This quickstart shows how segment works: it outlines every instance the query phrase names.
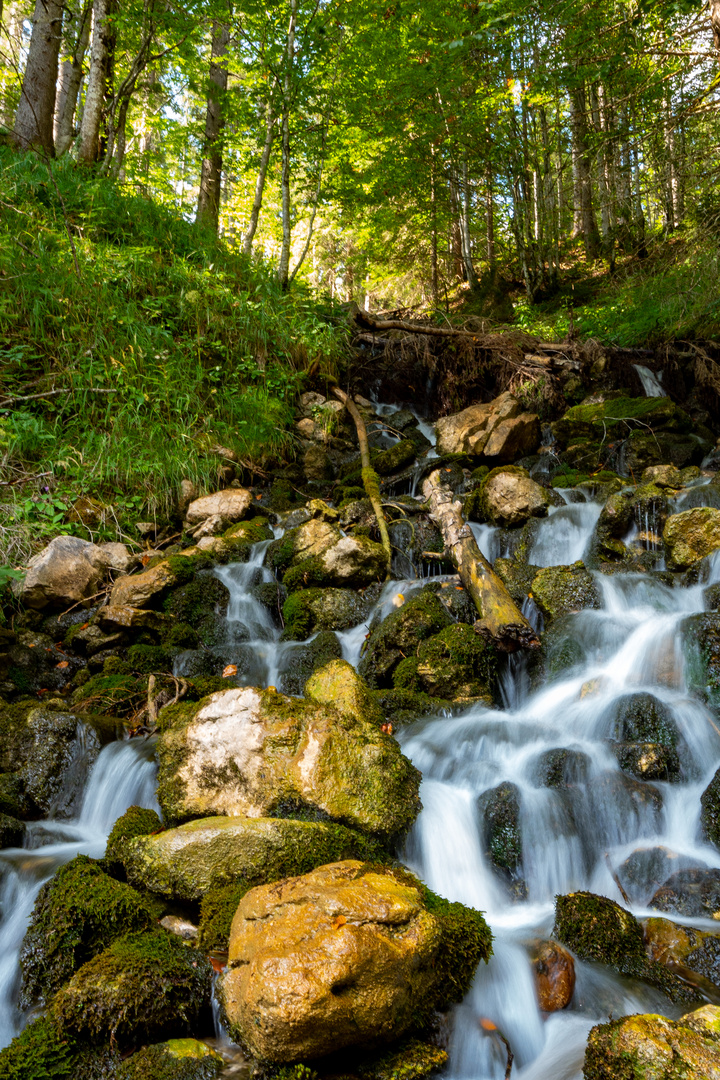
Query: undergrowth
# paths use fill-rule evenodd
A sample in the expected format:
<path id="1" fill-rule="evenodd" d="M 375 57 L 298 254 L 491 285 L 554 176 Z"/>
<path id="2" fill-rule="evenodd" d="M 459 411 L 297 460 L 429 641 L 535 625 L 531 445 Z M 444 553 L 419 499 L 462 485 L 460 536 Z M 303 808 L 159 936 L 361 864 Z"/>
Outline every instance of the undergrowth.
<path id="1" fill-rule="evenodd" d="M 125 192 L 120 184 L 82 173 L 68 157 L 49 165 L 38 157 L 0 148 L 0 466 L 5 483 L 0 488 L 0 562 L 19 562 L 39 531 L 74 531 L 66 515 L 67 502 L 85 493 L 115 507 L 105 530 L 117 534 L 124 516 L 164 514 L 174 505 L 182 478 L 205 489 L 214 487 L 228 450 L 243 463 L 262 466 L 289 452 L 294 400 L 308 368 L 335 373 L 345 343 L 336 313 L 300 286 L 284 294 L 270 269 L 243 256 L 145 197 Z"/>

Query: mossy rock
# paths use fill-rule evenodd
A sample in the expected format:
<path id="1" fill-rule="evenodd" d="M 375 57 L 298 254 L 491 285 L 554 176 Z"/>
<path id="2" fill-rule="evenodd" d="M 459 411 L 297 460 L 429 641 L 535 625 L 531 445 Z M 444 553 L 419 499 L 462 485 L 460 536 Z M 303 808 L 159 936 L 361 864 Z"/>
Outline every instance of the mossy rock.
<path id="1" fill-rule="evenodd" d="M 201 901 L 198 946 L 206 953 L 216 951 L 223 952 L 227 951 L 232 921 L 241 900 L 254 885 L 243 878 L 227 884 L 213 887 L 206 892 Z"/>
<path id="2" fill-rule="evenodd" d="M 371 687 L 376 689 L 393 687 L 393 672 L 404 658 L 415 653 L 419 642 L 431 637 L 452 624 L 453 620 L 437 596 L 429 589 L 423 589 L 418 595 L 413 596 L 398 609 L 385 618 L 379 626 L 373 627 L 358 669 Z"/>
<path id="3" fill-rule="evenodd" d="M 206 1044 L 195 1039 L 173 1039 L 166 1042 L 144 1047 L 122 1063 L 117 1071 L 116 1080 L 216 1080 L 222 1073 L 224 1066 L 223 1058 Z"/>
<path id="4" fill-rule="evenodd" d="M 690 509 L 674 515 L 668 519 L 663 532 L 663 537 L 668 558 L 668 566 L 672 569 L 686 569 L 704 558 L 720 547 L 720 510 L 708 507 Z"/>
<path id="5" fill-rule="evenodd" d="M 465 700 L 475 698 L 484 698 L 491 702 L 497 671 L 497 656 L 495 648 L 482 638 L 468 624 L 452 624 L 439 633 L 419 644 L 416 656 L 403 659 L 394 672 L 393 681 L 395 688 L 424 693 L 448 700 Z"/>
<path id="6" fill-rule="evenodd" d="M 164 603 L 164 610 L 179 622 L 189 624 L 194 630 L 201 644 L 209 648 L 224 642 L 226 630 L 225 622 L 229 593 L 225 585 L 210 571 L 202 571 L 192 581 L 173 591 Z"/>
<path id="7" fill-rule="evenodd" d="M 166 648 L 173 649 L 195 649 L 199 647 L 200 643 L 200 636 L 193 626 L 186 622 L 180 621 L 171 625 L 163 634 L 162 639 L 162 643 Z"/>
<path id="8" fill-rule="evenodd" d="M 678 729 L 668 708 L 658 699 L 648 692 L 638 692 L 621 696 L 613 705 L 612 737 L 621 742 L 647 742 L 674 749 L 678 745 L 679 737 Z"/>
<path id="9" fill-rule="evenodd" d="M 250 545 L 264 541 L 273 539 L 273 533 L 266 517 L 258 515 L 252 518 L 232 524 L 223 534 L 223 538 L 227 541 L 233 541 Z"/>
<path id="10" fill-rule="evenodd" d="M 505 586 L 514 602 L 519 605 L 523 603 L 532 591 L 534 580 L 541 568 L 528 563 L 522 559 L 499 557 L 494 561 L 493 569 Z"/>
<path id="11" fill-rule="evenodd" d="M 680 760 L 675 748 L 652 742 L 619 742 L 610 744 L 610 748 L 616 758 L 621 769 L 640 780 L 652 781 L 657 780 L 676 782 L 682 778 Z"/>
<path id="12" fill-rule="evenodd" d="M 114 824 L 108 838 L 104 860 L 106 864 L 115 875 L 119 872 L 124 873 L 123 859 L 127 841 L 139 836 L 145 836 L 161 831 L 164 827 L 157 813 L 153 810 L 134 805 L 129 808 Z"/>
<path id="13" fill-rule="evenodd" d="M 342 657 L 342 648 L 336 634 L 330 631 L 320 631 L 309 644 L 296 646 L 290 653 L 280 679 L 280 688 L 285 694 L 301 695 L 306 683 L 313 674 L 331 661 Z"/>
<path id="14" fill-rule="evenodd" d="M 561 616 L 572 614 L 584 609 L 598 609 L 601 605 L 599 591 L 592 576 L 586 569 L 583 563 L 580 561 L 572 565 L 547 567 L 539 571 L 532 582 L 531 595 L 546 620 L 551 621 Z"/>
<path id="15" fill-rule="evenodd" d="M 559 489 L 575 488 L 579 486 L 614 485 L 624 486 L 626 482 L 610 470 L 602 469 L 592 473 L 587 473 L 561 466 L 560 471 L 556 472 L 552 480 L 552 487 Z"/>
<path id="16" fill-rule="evenodd" d="M 386 476 L 399 471 L 409 465 L 416 457 L 416 448 L 414 442 L 408 439 L 404 439 L 388 449 L 371 455 L 371 463 L 376 473 L 381 476 Z"/>
<path id="17" fill-rule="evenodd" d="M 25 834 L 25 825 L 21 820 L 0 812 L 0 849 L 21 847 Z"/>
<path id="18" fill-rule="evenodd" d="M 0 1052 L 0 1077 L 4 1080 L 79 1080 L 76 1067 L 74 1041 L 65 1036 L 51 1017 L 45 1016 L 33 1021 Z"/>
<path id="19" fill-rule="evenodd" d="M 137 837 L 127 842 L 125 849 L 125 866 L 130 882 L 156 894 L 183 901 L 197 901 L 212 889 L 241 881 L 252 885 L 265 884 L 289 876 L 298 876 L 325 864 L 348 858 L 382 858 L 383 846 L 355 831 L 329 821 L 294 820 L 299 807 L 279 800 L 272 818 L 219 817 L 203 818 L 155 835 Z"/>
<path id="20" fill-rule="evenodd" d="M 5 773 L 17 772 L 24 764 L 33 742 L 33 735 L 27 724 L 29 713 L 38 706 L 38 698 L 28 698 L 11 703 L 0 701 L 0 769 Z"/>
<path id="21" fill-rule="evenodd" d="M 95 712 L 123 716 L 127 716 L 135 711 L 140 700 L 147 696 L 147 676 L 98 674 L 90 678 L 74 691 L 72 697 L 72 704 L 85 710 L 90 709 Z"/>
<path id="22" fill-rule="evenodd" d="M 172 661 L 168 653 L 163 647 L 143 644 L 136 644 L 127 649 L 127 660 L 133 671 L 142 674 L 160 673 L 172 671 Z"/>
<path id="23" fill-rule="evenodd" d="M 698 1001 L 698 991 L 686 985 L 663 964 L 648 959 L 645 950 L 642 927 L 632 914 L 610 899 L 584 891 L 556 897 L 555 910 L 555 923 L 552 936 L 570 948 L 581 959 L 603 963 L 627 976 L 644 980 L 660 990 L 674 1002 L 683 1003 Z"/>
<path id="24" fill-rule="evenodd" d="M 689 691 L 698 695 L 714 710 L 720 710 L 720 613 L 711 612 L 691 616 L 684 620 L 681 626 L 684 647 L 686 656 L 685 669 L 685 676 Z"/>
<path id="25" fill-rule="evenodd" d="M 690 431 L 693 423 L 688 415 L 668 398 L 634 398 L 619 396 L 600 402 L 582 403 L 569 409 L 560 420 L 553 423 L 552 427 L 554 436 L 563 449 L 580 438 L 599 440 L 603 438 L 617 439 L 625 436 L 635 429 L 646 431 L 649 426 L 653 432 L 664 431 Z M 665 460 L 675 460 L 668 456 Z"/>
<path id="26" fill-rule="evenodd" d="M 485 853 L 488 860 L 510 885 L 514 895 L 521 897 L 525 895 L 525 886 L 522 870 L 522 837 L 520 825 L 520 799 L 519 790 L 515 784 L 506 782 L 484 793 L 478 798 L 478 809 L 482 819 L 481 830 Z"/>
<path id="27" fill-rule="evenodd" d="M 145 933 L 133 933 L 117 939 L 104 951 L 84 965 L 58 993 L 53 1004 L 53 1013 L 62 1028 L 72 1035 L 111 1040 L 122 1046 L 195 1029 L 209 1008 L 212 968 L 201 952 L 187 946 L 176 937 L 161 930 Z"/>
<path id="28" fill-rule="evenodd" d="M 544 787 L 555 789 L 566 789 L 586 782 L 589 776 L 591 763 L 590 759 L 584 752 L 565 748 L 557 748 L 542 753 L 537 760 L 535 768 L 535 777 L 538 784 Z"/>
<path id="29" fill-rule="evenodd" d="M 19 773 L 15 772 L 0 773 L 0 813 L 13 817 L 21 819 L 25 817 L 28 809 L 24 783 Z"/>
<path id="30" fill-rule="evenodd" d="M 680 468 L 697 464 L 712 450 L 712 442 L 698 434 L 692 433 L 685 434 L 660 431 L 652 434 L 639 429 L 631 432 L 625 447 L 625 467 L 631 475 L 640 475 L 646 468 L 671 461 Z"/>
<path id="31" fill-rule="evenodd" d="M 368 617 L 371 609 L 369 604 L 355 590 L 331 588 L 322 589 L 308 588 L 288 596 L 283 606 L 282 613 L 285 626 L 283 637 L 287 640 L 305 641 L 314 630 L 326 630 L 339 631 L 351 628 Z"/>
<path id="32" fill-rule="evenodd" d="M 423 1041 L 417 1038 L 409 1038 L 379 1054 L 372 1055 L 358 1062 L 356 1055 L 352 1063 L 348 1063 L 347 1072 L 351 1077 L 356 1076 L 363 1080 L 424 1080 L 445 1068 L 448 1062 L 448 1052 L 433 1043 Z"/>
<path id="33" fill-rule="evenodd" d="M 445 712 L 451 713 L 453 704 L 451 700 L 430 697 L 427 693 L 395 688 L 391 690 L 373 691 L 373 696 L 382 713 L 384 720 L 393 724 L 394 728 L 411 724 L 421 717 L 430 715 L 435 716 Z"/>
<path id="34" fill-rule="evenodd" d="M 538 687 L 544 683 L 563 678 L 571 671 L 578 668 L 585 663 L 586 657 L 585 650 L 573 631 L 572 616 L 558 618 L 541 636 L 541 649 L 532 654 L 529 659 L 532 685 Z"/>
<path id="35" fill-rule="evenodd" d="M 40 890 L 21 949 L 20 960 L 23 976 L 21 1007 L 25 1008 L 38 1003 L 43 1003 L 84 964 L 103 950 L 117 937 L 130 931 L 152 926 L 157 913 L 135 889 L 110 877 L 101 870 L 97 863 L 85 856 L 78 856 L 59 870 Z"/>
<path id="36" fill-rule="evenodd" d="M 705 1080 L 720 1074 L 720 1008 L 706 1005 L 676 1021 L 655 1014 L 627 1016 L 593 1027 L 589 1033 L 583 1068 L 583 1080 Z"/>
<path id="37" fill-rule="evenodd" d="M 700 821 L 704 836 L 711 843 L 720 850 L 720 769 L 718 769 L 701 797 L 701 810 Z"/>

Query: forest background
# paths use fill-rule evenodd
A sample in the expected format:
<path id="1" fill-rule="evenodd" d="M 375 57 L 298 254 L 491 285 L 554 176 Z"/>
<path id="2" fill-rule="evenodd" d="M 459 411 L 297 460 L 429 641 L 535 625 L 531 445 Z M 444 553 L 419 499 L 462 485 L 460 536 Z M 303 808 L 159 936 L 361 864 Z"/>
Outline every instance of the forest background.
<path id="1" fill-rule="evenodd" d="M 319 377 L 336 376 L 348 359 L 347 305 L 420 314 L 439 323 L 528 331 L 552 340 L 579 334 L 626 346 L 716 336 L 720 317 L 720 192 L 718 188 L 720 5 L 716 0 L 494 0 L 490 1 L 284 0 L 271 4 L 217 0 L 69 0 L 4 0 L 0 45 L 0 379 L 0 563 L 16 565 L 49 533 L 89 529 L 71 513 L 81 494 L 111 508 L 94 531 L 123 536 L 126 517 L 170 512 L 182 478 L 210 486 L 227 458 L 263 469 L 292 452 L 292 409 L 297 393 Z"/>

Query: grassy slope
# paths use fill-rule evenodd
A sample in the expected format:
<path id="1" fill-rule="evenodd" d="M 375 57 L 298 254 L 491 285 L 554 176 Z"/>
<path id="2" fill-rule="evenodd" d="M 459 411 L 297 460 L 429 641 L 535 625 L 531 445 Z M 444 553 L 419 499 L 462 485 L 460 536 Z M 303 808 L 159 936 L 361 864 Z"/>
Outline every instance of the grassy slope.
<path id="1" fill-rule="evenodd" d="M 343 343 L 331 310 L 300 289 L 282 295 L 270 270 L 249 261 L 148 199 L 124 192 L 119 185 L 84 174 L 66 158 L 49 168 L 33 155 L 17 155 L 3 147 L 0 151 L 0 387 L 0 473 L 0 564 L 26 558 L 29 542 L 61 529 L 68 501 L 83 493 L 112 504 L 118 517 L 165 512 L 173 503 L 183 477 L 211 488 L 222 460 L 212 447 L 228 447 L 243 460 L 266 464 L 291 449 L 292 406 L 304 372 L 313 363 L 332 369 Z M 8 404 L 7 398 L 53 391 L 62 393 Z"/>

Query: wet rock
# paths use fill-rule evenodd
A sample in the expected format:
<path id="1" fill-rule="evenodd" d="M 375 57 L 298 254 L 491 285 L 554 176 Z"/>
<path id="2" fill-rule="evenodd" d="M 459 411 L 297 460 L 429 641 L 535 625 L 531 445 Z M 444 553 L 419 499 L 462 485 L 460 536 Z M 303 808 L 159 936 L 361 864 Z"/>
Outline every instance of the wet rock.
<path id="1" fill-rule="evenodd" d="M 201 570 L 189 583 L 174 590 L 165 603 L 166 612 L 178 622 L 189 625 L 194 631 L 201 644 L 207 647 L 218 646 L 227 640 L 228 630 L 226 618 L 229 599 L 229 591 L 223 582 L 219 580 L 212 571 Z"/>
<path id="2" fill-rule="evenodd" d="M 494 562 L 493 567 L 497 575 L 502 580 L 515 603 L 521 606 L 532 591 L 532 584 L 540 568 L 521 559 L 514 558 L 498 557 Z"/>
<path id="3" fill-rule="evenodd" d="M 219 981 L 220 996 L 232 1036 L 264 1060 L 277 1063 L 316 1058 L 349 1046 L 373 1047 L 396 1039 L 430 1010 L 460 999 L 470 984 L 479 960 L 489 956 L 490 933 L 478 912 L 435 898 L 405 871 L 383 870 L 354 860 L 328 865 L 302 877 L 251 890 L 241 901 L 231 927 L 228 971 Z"/>
<path id="4" fill-rule="evenodd" d="M 641 481 L 644 484 L 654 484 L 658 487 L 678 490 L 682 487 L 684 482 L 681 471 L 673 464 L 666 464 L 652 466 L 646 469 L 642 474 Z"/>
<path id="5" fill-rule="evenodd" d="M 303 456 L 303 469 L 306 479 L 320 483 L 330 481 L 335 477 L 335 469 L 331 459 L 323 446 L 318 444 L 308 447 Z"/>
<path id="6" fill-rule="evenodd" d="M 363 536 L 346 536 L 319 557 L 319 575 L 322 583 L 339 587 L 348 587 L 363 588 L 383 578 L 386 570 L 386 555 L 381 545 Z"/>
<path id="7" fill-rule="evenodd" d="M 64 640 L 63 644 L 81 655 L 90 657 L 102 651 L 115 648 L 126 641 L 126 635 L 124 629 L 116 627 L 108 632 L 95 622 L 90 622 L 87 626 L 73 627 Z"/>
<path id="8" fill-rule="evenodd" d="M 119 1065 L 116 1075 L 116 1080 L 215 1080 L 222 1075 L 225 1063 L 221 1055 L 204 1043 L 192 1038 L 167 1040 L 167 1042 L 144 1047 Z"/>
<path id="9" fill-rule="evenodd" d="M 686 986 L 671 972 L 658 962 L 648 959 L 645 950 L 642 927 L 632 914 L 610 899 L 584 891 L 556 897 L 553 937 L 568 947 L 581 959 L 603 963 L 628 976 L 644 980 L 659 989 L 675 1002 L 697 1001 L 697 993 Z"/>
<path id="10" fill-rule="evenodd" d="M 253 497 L 251 492 L 242 488 L 228 488 L 228 489 L 204 496 L 194 500 L 187 506 L 185 522 L 186 528 L 191 528 L 211 518 L 217 518 L 224 522 L 224 527 L 247 516 L 247 512 L 253 504 Z"/>
<path id="11" fill-rule="evenodd" d="M 545 618 L 550 620 L 586 609 L 597 609 L 601 606 L 599 592 L 592 575 L 587 571 L 583 563 L 580 561 L 572 565 L 547 567 L 539 571 L 532 582 L 531 595 Z"/>
<path id="12" fill-rule="evenodd" d="M 435 716 L 445 714 L 450 715 L 453 703 L 448 700 L 433 698 L 424 693 L 398 689 L 374 691 L 373 696 L 382 713 L 385 722 L 389 722 L 395 727 L 399 727 L 413 723 L 422 716 L 430 715 Z"/>
<path id="13" fill-rule="evenodd" d="M 638 475 L 651 466 L 671 459 L 682 469 L 686 466 L 701 462 L 711 448 L 710 440 L 696 434 L 686 434 L 660 431 L 654 434 L 646 433 L 641 430 L 631 432 L 624 449 L 624 460 L 625 468 L 630 475 Z"/>
<path id="14" fill-rule="evenodd" d="M 548 499 L 543 488 L 532 480 L 525 470 L 513 467 L 507 467 L 491 471 L 480 487 L 484 520 L 501 527 L 517 527 L 522 525 L 532 517 L 543 517 L 547 515 Z"/>
<path id="15" fill-rule="evenodd" d="M 507 392 L 488 404 L 473 405 L 460 413 L 440 419 L 436 424 L 438 453 L 442 454 L 453 453 L 465 453 L 500 463 L 510 462 L 524 455 L 533 453 L 540 444 L 541 433 L 539 420 L 536 414 L 524 412 L 520 403 L 511 393 Z"/>
<path id="16" fill-rule="evenodd" d="M 610 744 L 610 748 L 617 759 L 621 769 L 641 780 L 661 780 L 677 782 L 681 780 L 681 767 L 677 752 L 674 748 L 650 742 L 619 742 Z"/>
<path id="17" fill-rule="evenodd" d="M 611 735 L 620 742 L 648 742 L 671 748 L 677 745 L 679 736 L 676 724 L 669 709 L 658 699 L 645 691 L 621 696 L 613 705 Z"/>
<path id="18" fill-rule="evenodd" d="M 562 789 L 587 782 L 590 767 L 590 760 L 586 754 L 581 751 L 563 748 L 557 748 L 545 752 L 538 757 L 535 773 L 538 784 L 547 788 Z"/>
<path id="19" fill-rule="evenodd" d="M 96 732 L 70 713 L 39 707 L 29 713 L 27 723 L 32 742 L 20 773 L 27 796 L 44 816 L 71 817 L 78 808 L 89 768 L 96 759 L 102 745 Z"/>
<path id="20" fill-rule="evenodd" d="M 158 929 L 154 932 L 130 934 L 119 938 L 100 954 L 81 967 L 56 996 L 53 1008 L 60 1026 L 72 1035 L 116 1042 L 122 1047 L 192 1029 L 209 1008 L 212 970 L 207 958 L 172 935 Z"/>
<path id="21" fill-rule="evenodd" d="M 209 891 L 239 880 L 249 887 L 304 873 L 324 864 L 350 858 L 378 859 L 383 855 L 379 845 L 356 832 L 336 824 L 277 818 L 213 817 L 189 822 L 178 828 L 166 830 L 156 835 L 137 837 L 126 842 L 124 853 L 125 869 L 132 884 L 175 900 L 197 901 Z"/>
<path id="22" fill-rule="evenodd" d="M 52 540 L 48 546 L 30 560 L 25 578 L 13 585 L 13 590 L 26 607 L 41 610 L 64 608 L 87 600 L 98 592 L 107 572 L 109 561 L 108 554 L 95 545 L 79 538 L 70 536 L 58 536 Z"/>
<path id="23" fill-rule="evenodd" d="M 595 1026 L 590 1030 L 582 1074 L 586 1080 L 620 1080 L 626 1077 L 635 1080 L 716 1080 L 720 1075 L 720 1009 L 715 1006 L 707 1005 L 675 1022 L 659 1015 L 634 1015 Z"/>
<path id="24" fill-rule="evenodd" d="M 701 797 L 701 809 L 700 822 L 705 838 L 717 848 L 720 848 L 720 769 L 718 769 Z"/>
<path id="25" fill-rule="evenodd" d="M 420 643 L 415 657 L 406 657 L 396 668 L 393 678 L 395 688 L 423 693 L 448 700 L 467 700 L 483 698 L 491 702 L 497 673 L 497 654 L 492 645 L 476 634 L 471 626 L 459 623 L 448 626 L 438 634 Z"/>
<path id="26" fill-rule="evenodd" d="M 679 871 L 671 876 L 656 892 L 652 898 L 649 906 L 657 910 L 682 916 L 712 918 L 720 917 L 720 869 L 689 869 Z"/>
<path id="27" fill-rule="evenodd" d="M 156 633 L 161 633 L 167 629 L 169 620 L 160 613 L 128 606 L 108 606 L 98 610 L 97 625 L 107 633 L 123 630 L 138 633 L 145 631 Z"/>
<path id="28" fill-rule="evenodd" d="M 603 508 L 595 528 L 592 544 L 593 551 L 602 559 L 612 560 L 625 559 L 628 553 L 622 538 L 629 532 L 634 520 L 631 492 L 621 491 L 610 496 Z"/>
<path id="29" fill-rule="evenodd" d="M 177 822 L 200 816 L 217 815 L 260 817 L 272 812 L 276 807 L 291 806 L 334 819 L 342 824 L 387 837 L 404 833 L 417 815 L 419 774 L 401 753 L 394 739 L 380 731 L 381 720 L 371 697 L 350 665 L 338 659 L 314 675 L 307 686 L 307 700 L 299 701 L 274 692 L 245 688 L 216 693 L 197 706 L 188 705 L 181 710 L 173 727 L 161 734 L 158 747 L 160 765 L 158 795 L 166 820 Z M 354 699 L 368 703 L 354 712 Z"/>
<path id="30" fill-rule="evenodd" d="M 633 903 L 646 903 L 656 891 L 658 886 L 679 870 L 697 867 L 697 860 L 679 854 L 664 846 L 638 847 L 617 869 L 617 875 Z"/>
<path id="31" fill-rule="evenodd" d="M 0 849 L 2 849 L 22 846 L 25 833 L 25 827 L 24 823 L 16 818 L 0 812 Z"/>
<path id="32" fill-rule="evenodd" d="M 305 640 L 315 630 L 331 630 L 335 631 L 348 629 L 368 618 L 372 606 L 363 597 L 352 589 L 307 589 L 291 594 L 283 605 L 282 611 L 285 628 L 284 637 L 289 640 Z"/>
<path id="33" fill-rule="evenodd" d="M 110 599 L 110 605 L 114 607 L 121 607 L 144 608 L 158 600 L 171 588 L 178 583 L 177 576 L 167 560 L 163 560 L 154 566 L 138 574 L 118 578 L 113 587 Z"/>
<path id="34" fill-rule="evenodd" d="M 117 937 L 130 931 L 150 928 L 158 915 L 154 907 L 133 888 L 110 877 L 102 871 L 97 863 L 85 856 L 78 856 L 57 871 L 53 878 L 43 886 L 37 898 L 20 953 L 23 981 L 20 1001 L 23 1009 L 46 1001 L 86 962 L 97 955 Z"/>
<path id="35" fill-rule="evenodd" d="M 539 1006 L 545 1012 L 554 1012 L 566 1008 L 572 1000 L 576 980 L 573 956 L 567 950 L 556 942 L 550 940 L 538 942 L 532 951 L 531 957 Z"/>
<path id="36" fill-rule="evenodd" d="M 0 813 L 13 817 L 22 819 L 26 816 L 28 809 L 24 784 L 19 774 L 15 772 L 0 773 Z"/>
<path id="37" fill-rule="evenodd" d="M 651 428 L 653 432 L 664 431 L 689 431 L 692 426 L 691 418 L 668 398 L 631 398 L 623 396 L 609 397 L 600 401 L 594 395 L 568 410 L 561 419 L 552 424 L 553 435 L 562 448 L 579 439 L 600 440 L 623 438 L 640 424 L 640 431 Z M 664 460 L 676 460 L 669 455 Z"/>
<path id="38" fill-rule="evenodd" d="M 423 589 L 384 619 L 380 625 L 373 627 L 358 670 L 372 688 L 390 688 L 393 684 L 393 673 L 402 659 L 416 651 L 419 642 L 431 637 L 452 624 L 453 620 L 444 606 L 431 590 Z"/>
<path id="39" fill-rule="evenodd" d="M 667 520 L 663 533 L 668 565 L 672 569 L 686 569 L 702 559 L 720 547 L 720 510 L 709 507 L 698 507 L 674 515 Z"/>
<path id="40" fill-rule="evenodd" d="M 481 832 L 486 858 L 511 885 L 513 893 L 519 897 L 525 896 L 525 885 L 522 873 L 522 837 L 520 825 L 520 801 L 519 790 L 515 784 L 506 782 L 484 793 L 478 798 L 478 808 L 482 821 Z"/>
<path id="41" fill-rule="evenodd" d="M 404 439 L 389 448 L 372 456 L 372 466 L 380 476 L 387 476 L 399 471 L 413 462 L 416 456 L 416 449 L 413 442 Z"/>
<path id="42" fill-rule="evenodd" d="M 284 693 L 298 696 L 302 695 L 305 685 L 312 674 L 333 660 L 340 660 L 342 656 L 342 648 L 336 634 L 330 631 L 320 631 L 308 645 L 299 645 L 291 651 L 279 679 L 279 689 Z"/>
<path id="43" fill-rule="evenodd" d="M 268 563 L 279 571 L 284 571 L 305 561 L 319 556 L 325 551 L 336 544 L 343 537 L 338 527 L 320 517 L 317 517 L 287 531 L 282 538 L 271 544 L 268 550 Z"/>
<path id="44" fill-rule="evenodd" d="M 130 807 L 114 824 L 107 841 L 104 859 L 106 865 L 115 876 L 124 876 L 124 861 L 125 849 L 128 841 L 139 836 L 145 836 L 162 831 L 163 825 L 157 813 L 153 810 L 135 805 Z"/>
<path id="45" fill-rule="evenodd" d="M 683 674 L 690 692 L 695 693 L 713 709 L 720 709 L 720 614 L 712 612 L 690 616 L 681 625 L 686 660 Z"/>

